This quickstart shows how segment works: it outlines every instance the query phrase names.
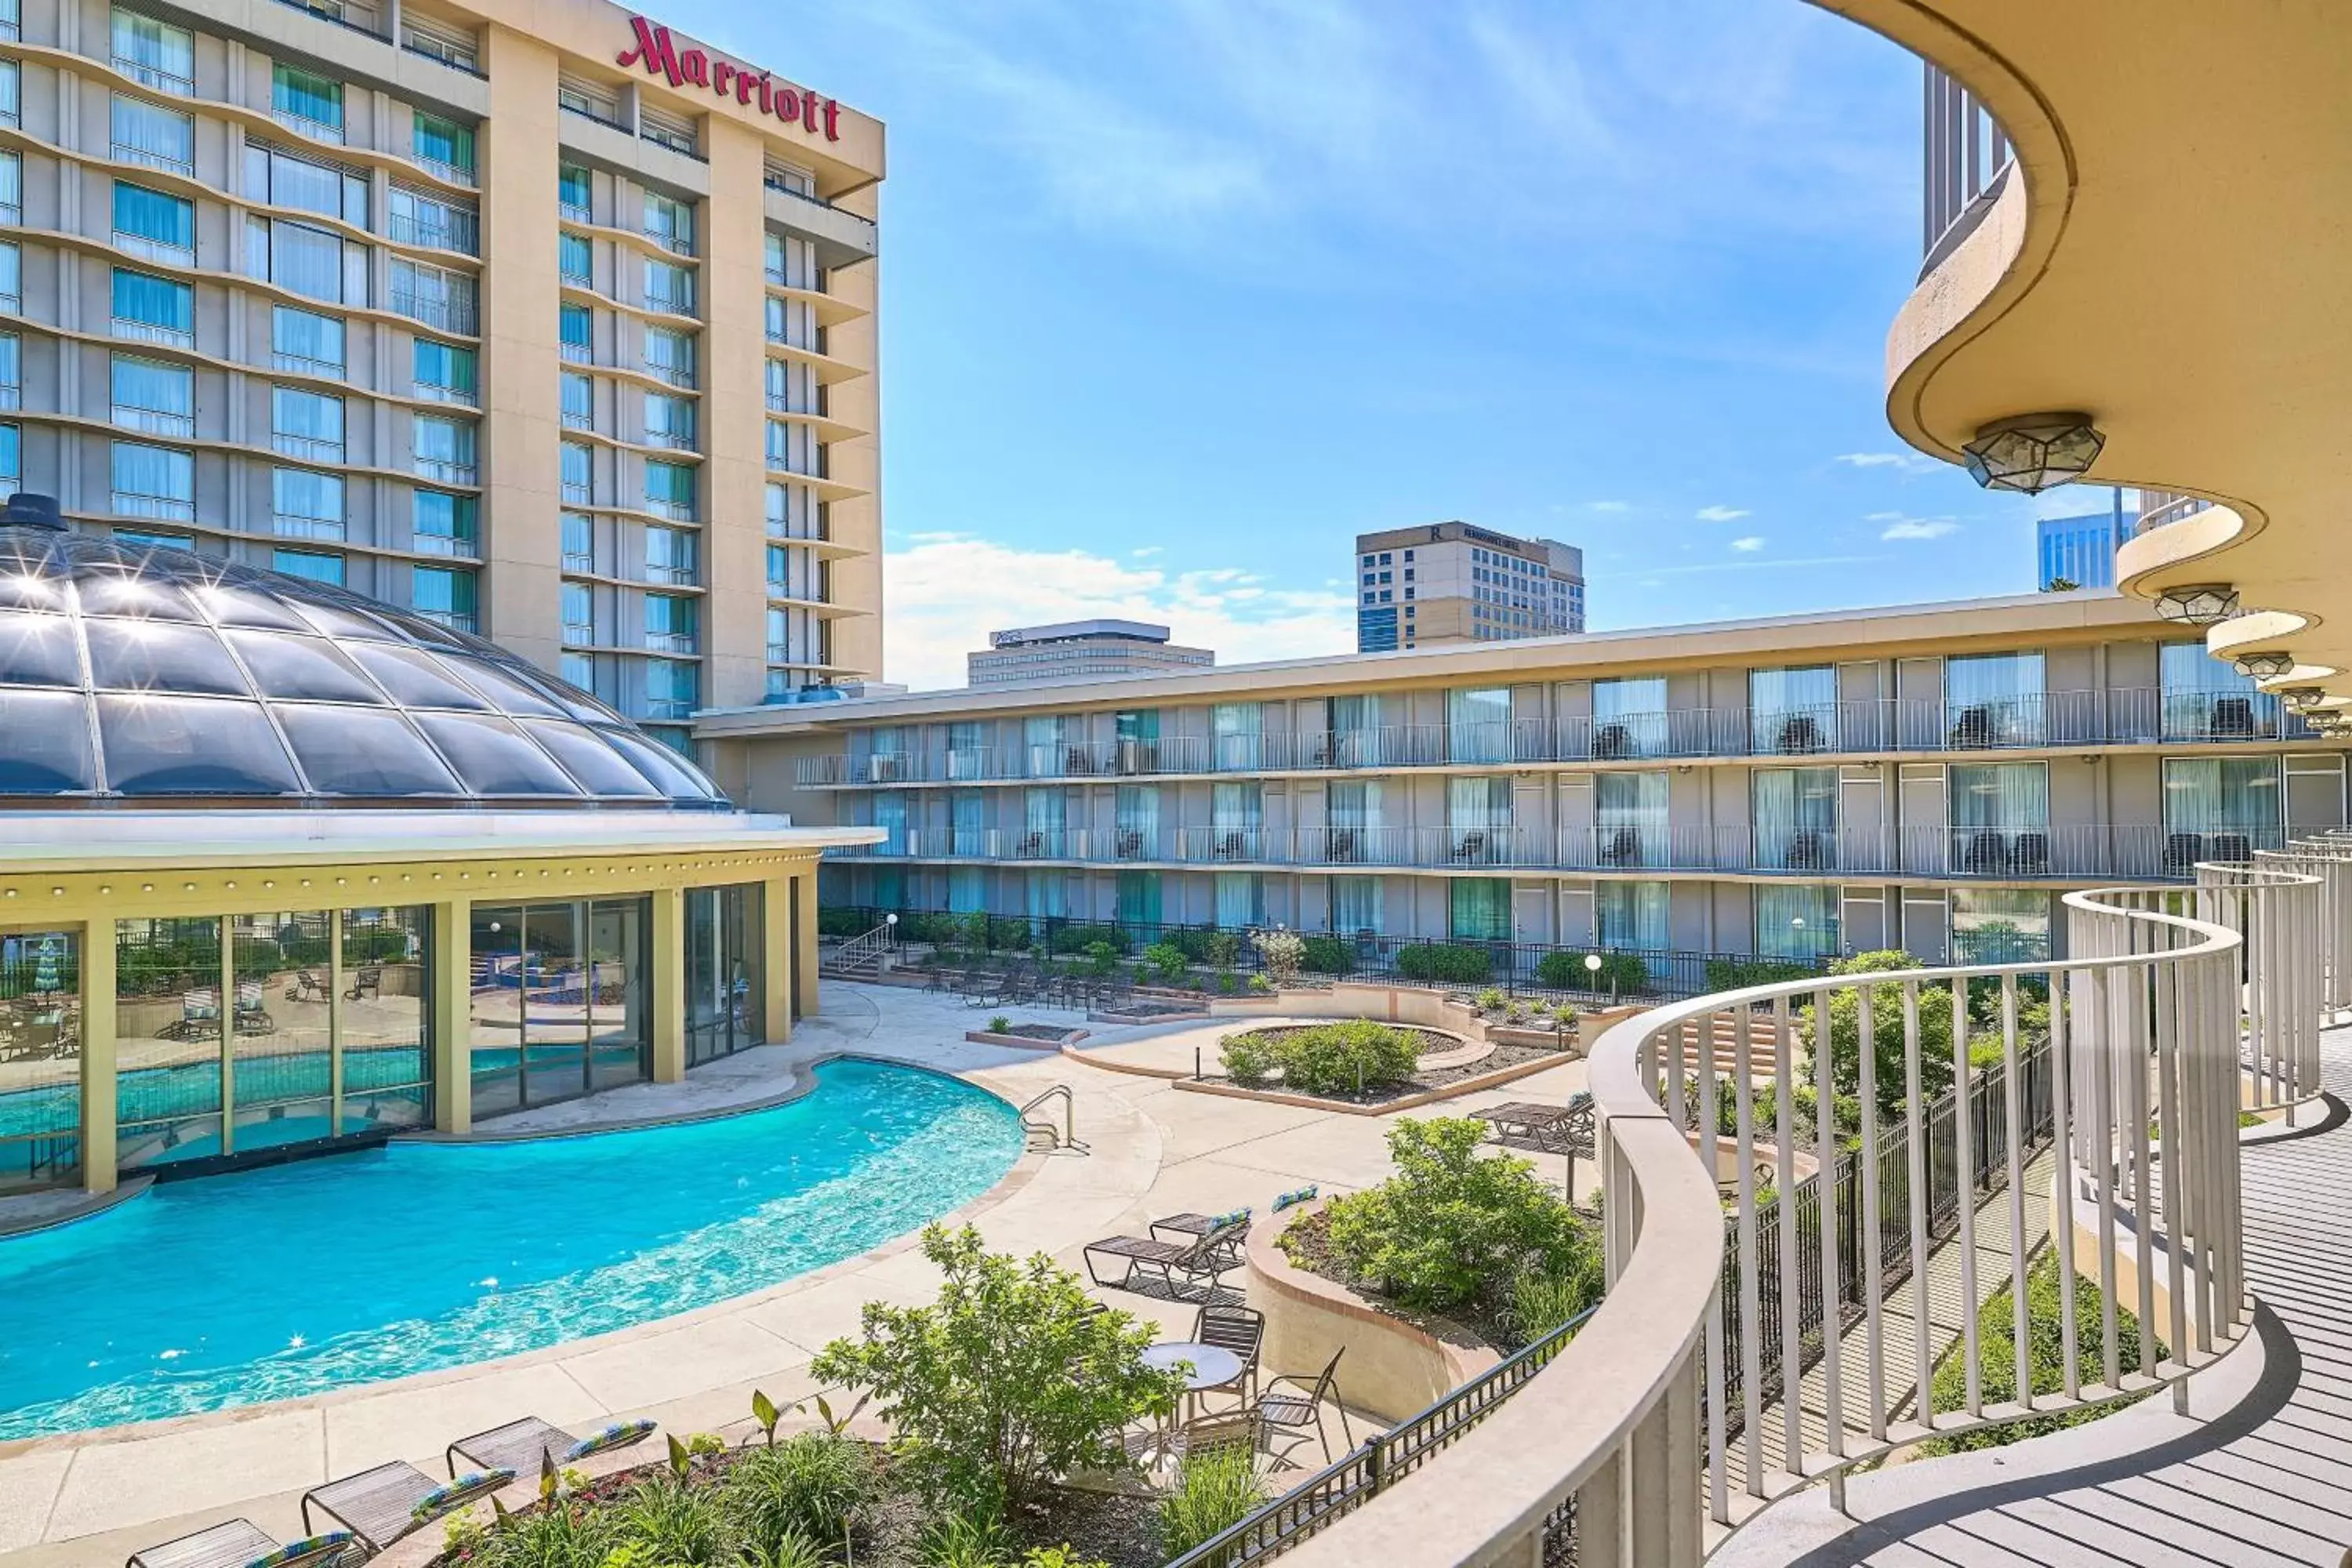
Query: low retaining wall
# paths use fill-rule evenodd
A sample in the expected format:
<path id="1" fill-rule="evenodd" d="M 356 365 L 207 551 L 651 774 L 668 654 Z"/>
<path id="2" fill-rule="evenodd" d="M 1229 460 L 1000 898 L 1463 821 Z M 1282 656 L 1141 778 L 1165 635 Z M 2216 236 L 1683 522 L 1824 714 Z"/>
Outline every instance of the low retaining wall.
<path id="1" fill-rule="evenodd" d="M 1391 1424 L 1412 1416 L 1500 1361 L 1500 1352 L 1466 1331 L 1438 1319 L 1421 1325 L 1396 1318 L 1336 1281 L 1295 1268 L 1275 1244 L 1280 1226 L 1263 1222 L 1252 1227 L 1246 1252 L 1250 1301 L 1266 1315 L 1261 1366 L 1310 1380 L 1344 1347 L 1335 1378 L 1344 1405 Z M 1292 1212 L 1299 1218 L 1320 1210 L 1324 1199 Z M 1337 1454 L 1341 1434 L 1331 1434 Z"/>

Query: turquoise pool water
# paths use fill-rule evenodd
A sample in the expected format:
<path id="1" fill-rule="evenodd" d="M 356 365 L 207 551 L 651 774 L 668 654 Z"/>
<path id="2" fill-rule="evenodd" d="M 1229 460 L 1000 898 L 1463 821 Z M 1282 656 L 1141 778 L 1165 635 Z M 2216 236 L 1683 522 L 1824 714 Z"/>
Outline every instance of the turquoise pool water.
<path id="1" fill-rule="evenodd" d="M 847 1059 L 821 1068 L 815 1090 L 785 1106 L 705 1122 L 529 1142 L 448 1145 L 403 1142 L 276 1167 L 159 1184 L 142 1196 L 85 1221 L 0 1242 L 0 1299 L 12 1303 L 0 1341 L 0 1440 L 226 1408 L 480 1361 L 619 1328 L 745 1294 L 871 1247 L 986 1191 L 1019 1156 L 1018 1120 L 1001 1100 L 945 1076 Z"/>

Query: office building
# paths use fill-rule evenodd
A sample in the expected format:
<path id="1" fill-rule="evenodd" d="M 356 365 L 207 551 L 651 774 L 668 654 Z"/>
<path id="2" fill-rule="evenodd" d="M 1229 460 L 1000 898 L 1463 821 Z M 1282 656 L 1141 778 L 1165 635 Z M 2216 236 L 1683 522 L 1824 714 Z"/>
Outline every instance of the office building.
<path id="1" fill-rule="evenodd" d="M 2200 858 L 2231 858 L 2345 820 L 2344 754 L 2138 603 L 2112 595 L 2062 601 L 2032 596 L 1425 650 L 1409 658 L 1337 657 L 1118 680 L 704 714 L 698 724 L 722 783 L 738 797 L 810 823 L 880 828 L 880 843 L 829 853 L 824 874 L 827 903 L 1233 929 L 1266 923 L 1384 938 L 1598 946 L 1651 955 L 1754 953 L 1797 958 L 1900 945 L 1927 960 L 2007 946 L 2046 952 L 2060 892 L 2095 883 L 2179 881 Z"/>
<path id="2" fill-rule="evenodd" d="M 1168 626 L 1115 618 L 1095 618 L 992 632 L 990 649 L 968 653 L 968 684 L 975 688 L 1041 683 L 1092 677 L 1150 673 L 1154 671 L 1207 668 L 1215 665 L 1213 650 L 1171 644 Z"/>
<path id="3" fill-rule="evenodd" d="M 1550 541 L 1518 539 L 1456 521 L 1359 535 L 1355 542 L 1359 653 L 1580 633 L 1586 624 L 1581 549 Z"/>
<path id="4" fill-rule="evenodd" d="M 0 487 L 55 494 L 76 529 L 317 578 L 483 636 L 581 686 L 676 745 L 694 708 L 879 668 L 873 261 L 884 131 L 872 118 L 600 0 L 523 10 L 502 3 L 130 7 L 63 0 L 9 11 L 0 75 L 0 213 L 12 230 L 0 246 Z"/>
<path id="5" fill-rule="evenodd" d="M 2105 510 L 2037 520 L 2038 586 L 2042 592 L 2053 591 L 2061 582 L 2074 588 L 2112 588 L 2115 584 L 2115 554 L 2130 533 L 2126 522 L 2123 490 L 2111 489 L 2111 507 Z"/>

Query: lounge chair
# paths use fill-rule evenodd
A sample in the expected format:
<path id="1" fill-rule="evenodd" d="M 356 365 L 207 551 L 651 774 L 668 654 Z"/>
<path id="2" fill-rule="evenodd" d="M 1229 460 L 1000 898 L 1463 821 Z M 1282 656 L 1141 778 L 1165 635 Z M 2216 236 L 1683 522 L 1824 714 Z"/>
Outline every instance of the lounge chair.
<path id="1" fill-rule="evenodd" d="M 333 1531 L 284 1545 L 248 1521 L 239 1518 L 135 1552 L 126 1560 L 126 1568 L 322 1568 L 360 1552 L 350 1531 Z"/>
<path id="2" fill-rule="evenodd" d="M 1319 1439 L 1327 1465 L 1333 1459 L 1323 1421 L 1323 1405 L 1328 1402 L 1339 1410 L 1344 1440 L 1351 1450 L 1354 1446 L 1344 1406 L 1339 1401 L 1336 1383 L 1336 1368 L 1344 1353 L 1343 1345 L 1311 1383 L 1291 1374 L 1278 1375 L 1268 1382 L 1266 1390 L 1251 1408 L 1264 1428 L 1302 1434 L 1311 1426 Z"/>
<path id="3" fill-rule="evenodd" d="M 1090 1279 L 1098 1288 L 1133 1289 L 1139 1272 L 1155 1273 L 1171 1296 L 1181 1296 L 1180 1283 L 1200 1289 L 1204 1296 L 1214 1295 L 1223 1275 L 1238 1266 L 1237 1243 L 1245 1233 L 1249 1220 L 1244 1216 L 1228 1220 L 1204 1232 L 1189 1244 L 1121 1236 L 1104 1238 L 1081 1250 Z M 1118 1279 L 1105 1280 L 1095 1268 L 1097 1253 L 1126 1260 L 1127 1269 Z"/>
<path id="4" fill-rule="evenodd" d="M 297 972 L 285 989 L 285 999 L 290 1002 L 324 1001 L 328 996 L 327 987 L 315 972 L 308 968 Z"/>
<path id="5" fill-rule="evenodd" d="M 304 1493 L 300 1500 L 305 1530 L 314 1530 L 312 1510 L 349 1530 L 371 1555 L 449 1512 L 498 1490 L 515 1479 L 515 1471 L 503 1468 L 470 1473 L 443 1482 L 406 1461 L 394 1460 L 325 1484 Z"/>
<path id="6" fill-rule="evenodd" d="M 596 1454 L 634 1445 L 654 1433 L 657 1424 L 645 1419 L 612 1424 L 584 1438 L 533 1416 L 528 1416 L 454 1441 L 444 1453 L 451 1479 L 457 1477 L 460 1458 L 479 1471 L 502 1470 L 527 1477 L 541 1473 L 542 1458 L 552 1459 L 559 1468 Z"/>
<path id="7" fill-rule="evenodd" d="M 382 968 L 376 965 L 365 965 L 357 970 L 352 985 L 345 994 L 347 999 L 355 1001 L 381 995 Z"/>

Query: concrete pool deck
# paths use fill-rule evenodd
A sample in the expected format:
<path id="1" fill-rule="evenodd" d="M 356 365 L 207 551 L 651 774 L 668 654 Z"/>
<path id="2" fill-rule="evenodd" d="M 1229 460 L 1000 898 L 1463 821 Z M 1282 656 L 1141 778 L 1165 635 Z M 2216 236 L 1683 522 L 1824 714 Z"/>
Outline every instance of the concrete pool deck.
<path id="1" fill-rule="evenodd" d="M 805 1367 L 827 1340 L 856 1331 L 863 1302 L 929 1300 L 935 1278 L 908 1237 L 776 1287 L 687 1313 L 525 1354 L 312 1397 L 137 1426 L 0 1444 L 0 1568 L 112 1568 L 135 1550 L 239 1515 L 286 1540 L 301 1533 L 298 1498 L 306 1488 L 394 1458 L 439 1471 L 442 1448 L 452 1438 L 528 1414 L 583 1430 L 610 1419 L 644 1415 L 681 1434 L 742 1423 L 755 1386 L 782 1405 L 814 1391 Z M 1264 1209 L 1276 1193 L 1313 1182 L 1328 1191 L 1360 1188 L 1388 1174 L 1385 1119 L 1178 1092 L 1166 1080 L 1118 1074 L 1060 1056 L 965 1042 L 976 1016 L 1068 1023 L 1070 1013 L 1004 1005 L 978 1014 L 952 995 L 828 981 L 820 1015 L 801 1021 L 789 1045 L 759 1048 L 697 1068 L 679 1085 L 637 1085 L 483 1123 L 482 1135 L 551 1133 L 744 1109 L 793 1092 L 824 1058 L 847 1052 L 950 1072 L 1018 1104 L 1058 1082 L 1071 1086 L 1082 1152 L 1033 1153 L 965 1210 L 995 1249 L 1047 1253 L 1074 1268 L 1085 1244 L 1180 1210 Z M 1584 1086 L 1580 1062 L 1422 1112 L 1454 1115 L 1508 1099 L 1561 1100 Z M 1182 1338 L 1193 1307 L 1121 1292 L 1099 1294 Z M 1095 1026 L 1108 1045 L 1167 1029 Z"/>

